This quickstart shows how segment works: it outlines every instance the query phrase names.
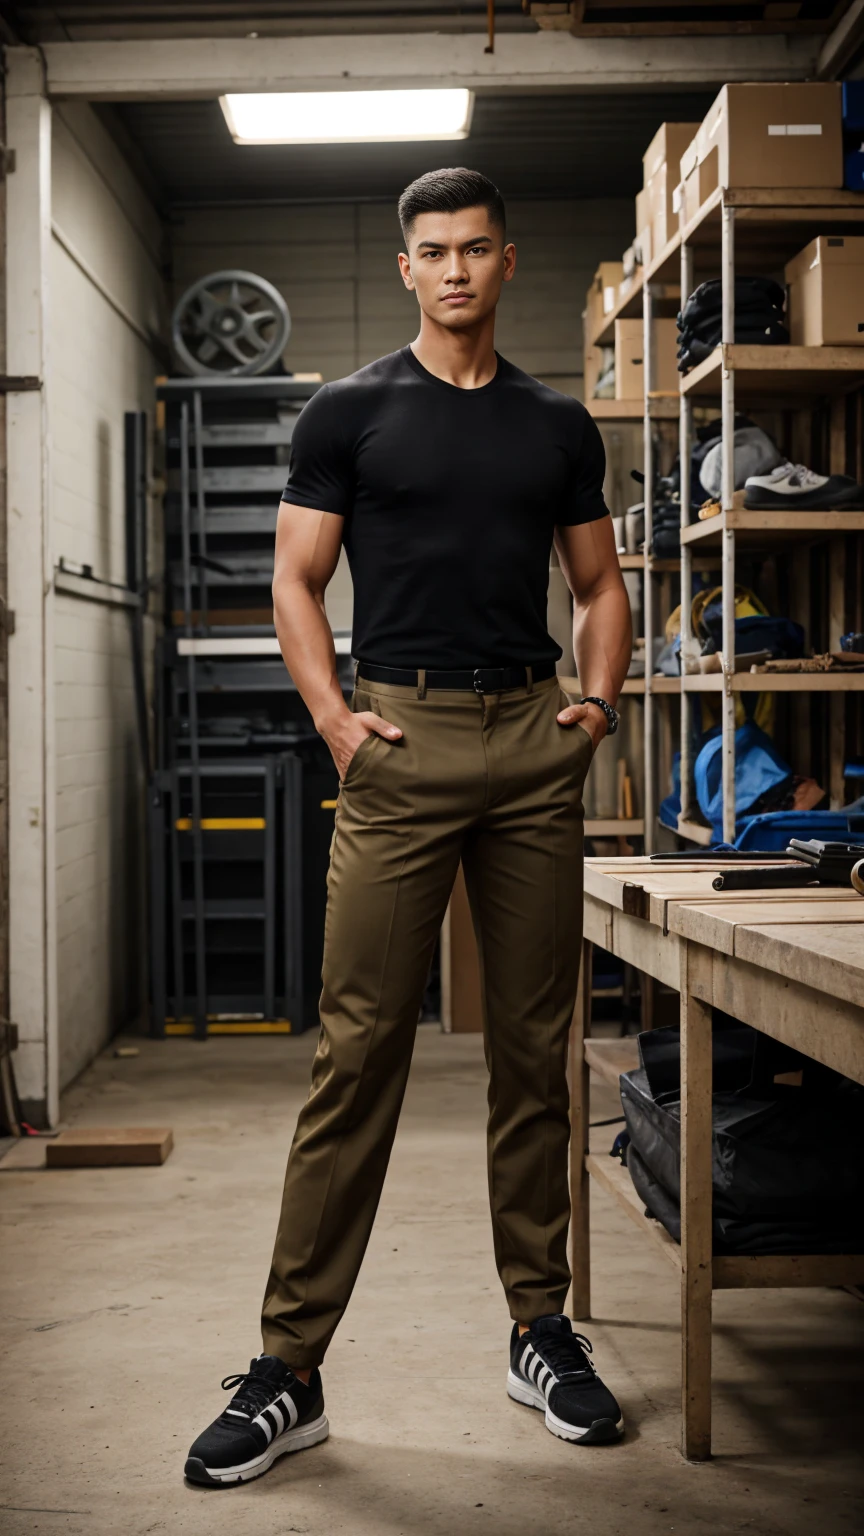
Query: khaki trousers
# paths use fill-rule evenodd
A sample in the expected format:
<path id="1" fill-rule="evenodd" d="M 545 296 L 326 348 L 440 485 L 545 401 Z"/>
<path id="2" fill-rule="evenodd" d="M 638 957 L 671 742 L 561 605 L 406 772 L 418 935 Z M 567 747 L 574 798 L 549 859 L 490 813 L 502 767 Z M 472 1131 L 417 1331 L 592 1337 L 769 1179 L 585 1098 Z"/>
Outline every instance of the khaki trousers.
<path id="1" fill-rule="evenodd" d="M 320 1363 L 352 1292 L 373 1225 L 404 1094 L 421 1003 L 435 944 L 461 859 L 478 942 L 489 1084 L 488 1171 L 495 1258 L 513 1319 L 522 1323 L 563 1309 L 570 1281 L 566 1245 L 569 1217 L 567 1043 L 579 972 L 582 910 L 582 787 L 592 753 L 591 739 L 580 726 L 560 727 L 555 715 L 567 702 L 555 679 L 490 696 L 464 691 L 428 691 L 363 681 L 361 672 L 351 707 L 385 716 L 405 733 L 395 744 L 372 733 L 352 758 L 339 794 L 328 881 L 320 1036 L 309 1097 L 300 1115 L 288 1163 L 279 1226 L 263 1311 L 263 1349 L 302 1369 Z"/>

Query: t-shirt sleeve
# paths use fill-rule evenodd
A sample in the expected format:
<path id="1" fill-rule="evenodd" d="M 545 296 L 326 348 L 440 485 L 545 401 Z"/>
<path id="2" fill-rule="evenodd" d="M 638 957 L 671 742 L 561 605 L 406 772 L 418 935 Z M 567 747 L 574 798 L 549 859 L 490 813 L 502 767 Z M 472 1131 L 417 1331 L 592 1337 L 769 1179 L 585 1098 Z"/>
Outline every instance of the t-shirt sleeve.
<path id="1" fill-rule="evenodd" d="M 556 522 L 563 526 L 571 526 L 598 520 L 609 513 L 602 494 L 606 468 L 606 455 L 601 435 L 594 419 L 585 411 L 579 446 L 572 459 L 569 483 Z"/>
<path id="2" fill-rule="evenodd" d="M 296 423 L 292 437 L 288 479 L 282 499 L 286 502 L 347 517 L 350 513 L 353 500 L 353 469 L 340 429 L 334 400 L 329 387 L 325 385 L 307 402 Z"/>

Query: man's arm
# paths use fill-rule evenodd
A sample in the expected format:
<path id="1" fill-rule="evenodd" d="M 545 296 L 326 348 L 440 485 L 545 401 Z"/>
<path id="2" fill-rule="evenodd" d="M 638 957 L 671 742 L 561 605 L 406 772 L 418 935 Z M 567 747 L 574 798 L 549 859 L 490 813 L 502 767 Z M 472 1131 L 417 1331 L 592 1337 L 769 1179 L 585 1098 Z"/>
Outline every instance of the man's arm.
<path id="1" fill-rule="evenodd" d="M 309 710 L 317 730 L 328 744 L 341 780 L 358 746 L 374 731 L 388 739 L 399 738 L 401 730 L 371 712 L 352 713 L 346 705 L 338 677 L 333 636 L 325 611 L 324 594 L 339 561 L 344 521 L 342 517 L 282 501 L 278 512 L 273 586 L 274 620 L 283 660 Z"/>
<path id="2" fill-rule="evenodd" d="M 596 520 L 555 529 L 555 546 L 561 567 L 574 601 L 573 645 L 582 696 L 597 695 L 615 706 L 632 657 L 632 627 L 629 601 L 618 562 L 611 517 L 606 516 Z M 580 724 L 593 738 L 595 749 L 606 732 L 607 722 L 603 711 L 596 705 L 573 705 L 560 712 L 557 718 L 562 725 Z"/>

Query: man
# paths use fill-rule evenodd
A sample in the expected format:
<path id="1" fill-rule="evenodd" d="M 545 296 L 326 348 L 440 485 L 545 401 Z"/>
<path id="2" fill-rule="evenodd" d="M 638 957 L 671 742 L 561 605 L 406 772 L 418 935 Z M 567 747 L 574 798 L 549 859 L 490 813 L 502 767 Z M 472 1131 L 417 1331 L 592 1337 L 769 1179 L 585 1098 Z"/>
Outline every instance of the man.
<path id="1" fill-rule="evenodd" d="M 319 1367 L 350 1296 L 372 1228 L 398 1119 L 430 960 L 461 859 L 481 956 L 489 1074 L 489 1179 L 495 1255 L 513 1323 L 507 1391 L 515 1401 L 542 1409 L 551 1432 L 581 1444 L 619 1438 L 622 1414 L 563 1313 L 570 1280 L 565 1246 L 569 1217 L 566 1053 L 581 947 L 582 785 L 594 749 L 617 720 L 614 708 L 631 656 L 630 615 L 602 489 L 606 461 L 597 428 L 581 404 L 540 384 L 495 354 L 495 306 L 517 263 L 498 189 L 475 171 L 433 171 L 407 187 L 398 206 L 407 251 L 398 257 L 404 285 L 417 295 L 422 321 L 416 342 L 319 391 L 305 408 L 295 431 L 289 480 L 279 512 L 274 585 L 275 620 L 283 658 L 335 760 L 341 781 L 329 873 L 319 1048 L 289 1158 L 279 1227 L 263 1311 L 263 1354 L 222 1386 L 239 1388 L 229 1407 L 192 1445 L 185 1474 L 197 1483 L 232 1483 L 259 1476 L 280 1454 L 316 1443 L 328 1435 Z M 571 706 L 556 684 L 555 663 L 561 652 L 546 630 L 546 599 L 552 538 L 575 601 L 574 646 L 584 700 Z M 323 598 L 344 541 L 354 579 L 356 686 L 350 710 L 341 691 Z"/>

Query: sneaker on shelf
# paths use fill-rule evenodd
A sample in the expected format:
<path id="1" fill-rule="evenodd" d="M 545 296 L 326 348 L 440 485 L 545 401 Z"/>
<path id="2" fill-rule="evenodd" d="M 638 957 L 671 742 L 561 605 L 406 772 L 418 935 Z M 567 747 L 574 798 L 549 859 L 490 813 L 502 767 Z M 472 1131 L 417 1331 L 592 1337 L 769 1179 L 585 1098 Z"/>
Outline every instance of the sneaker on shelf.
<path id="1" fill-rule="evenodd" d="M 864 486 L 858 485 L 851 477 L 838 475 L 822 476 L 802 465 L 795 465 L 787 461 L 766 475 L 749 477 L 745 482 L 744 508 L 751 510 L 864 510 Z"/>
<path id="2" fill-rule="evenodd" d="M 238 1389 L 225 1410 L 192 1444 L 184 1467 L 185 1478 L 198 1485 L 219 1486 L 247 1482 L 265 1473 L 279 1456 L 315 1445 L 329 1436 L 329 1424 L 325 1414 L 320 1372 L 314 1369 L 307 1387 L 278 1357 L 263 1354 L 250 1362 L 249 1372 L 225 1378 L 222 1383 L 223 1390 Z"/>
<path id="3" fill-rule="evenodd" d="M 544 1412 L 546 1427 L 559 1438 L 584 1444 L 596 1444 L 617 1441 L 623 1433 L 623 1417 L 617 1401 L 600 1379 L 589 1357 L 592 1347 L 589 1340 L 573 1331 L 570 1321 L 565 1315 L 553 1314 L 536 1319 L 528 1332 L 521 1334 L 515 1323 L 512 1333 L 507 1387 L 508 1395 L 516 1401 Z"/>

